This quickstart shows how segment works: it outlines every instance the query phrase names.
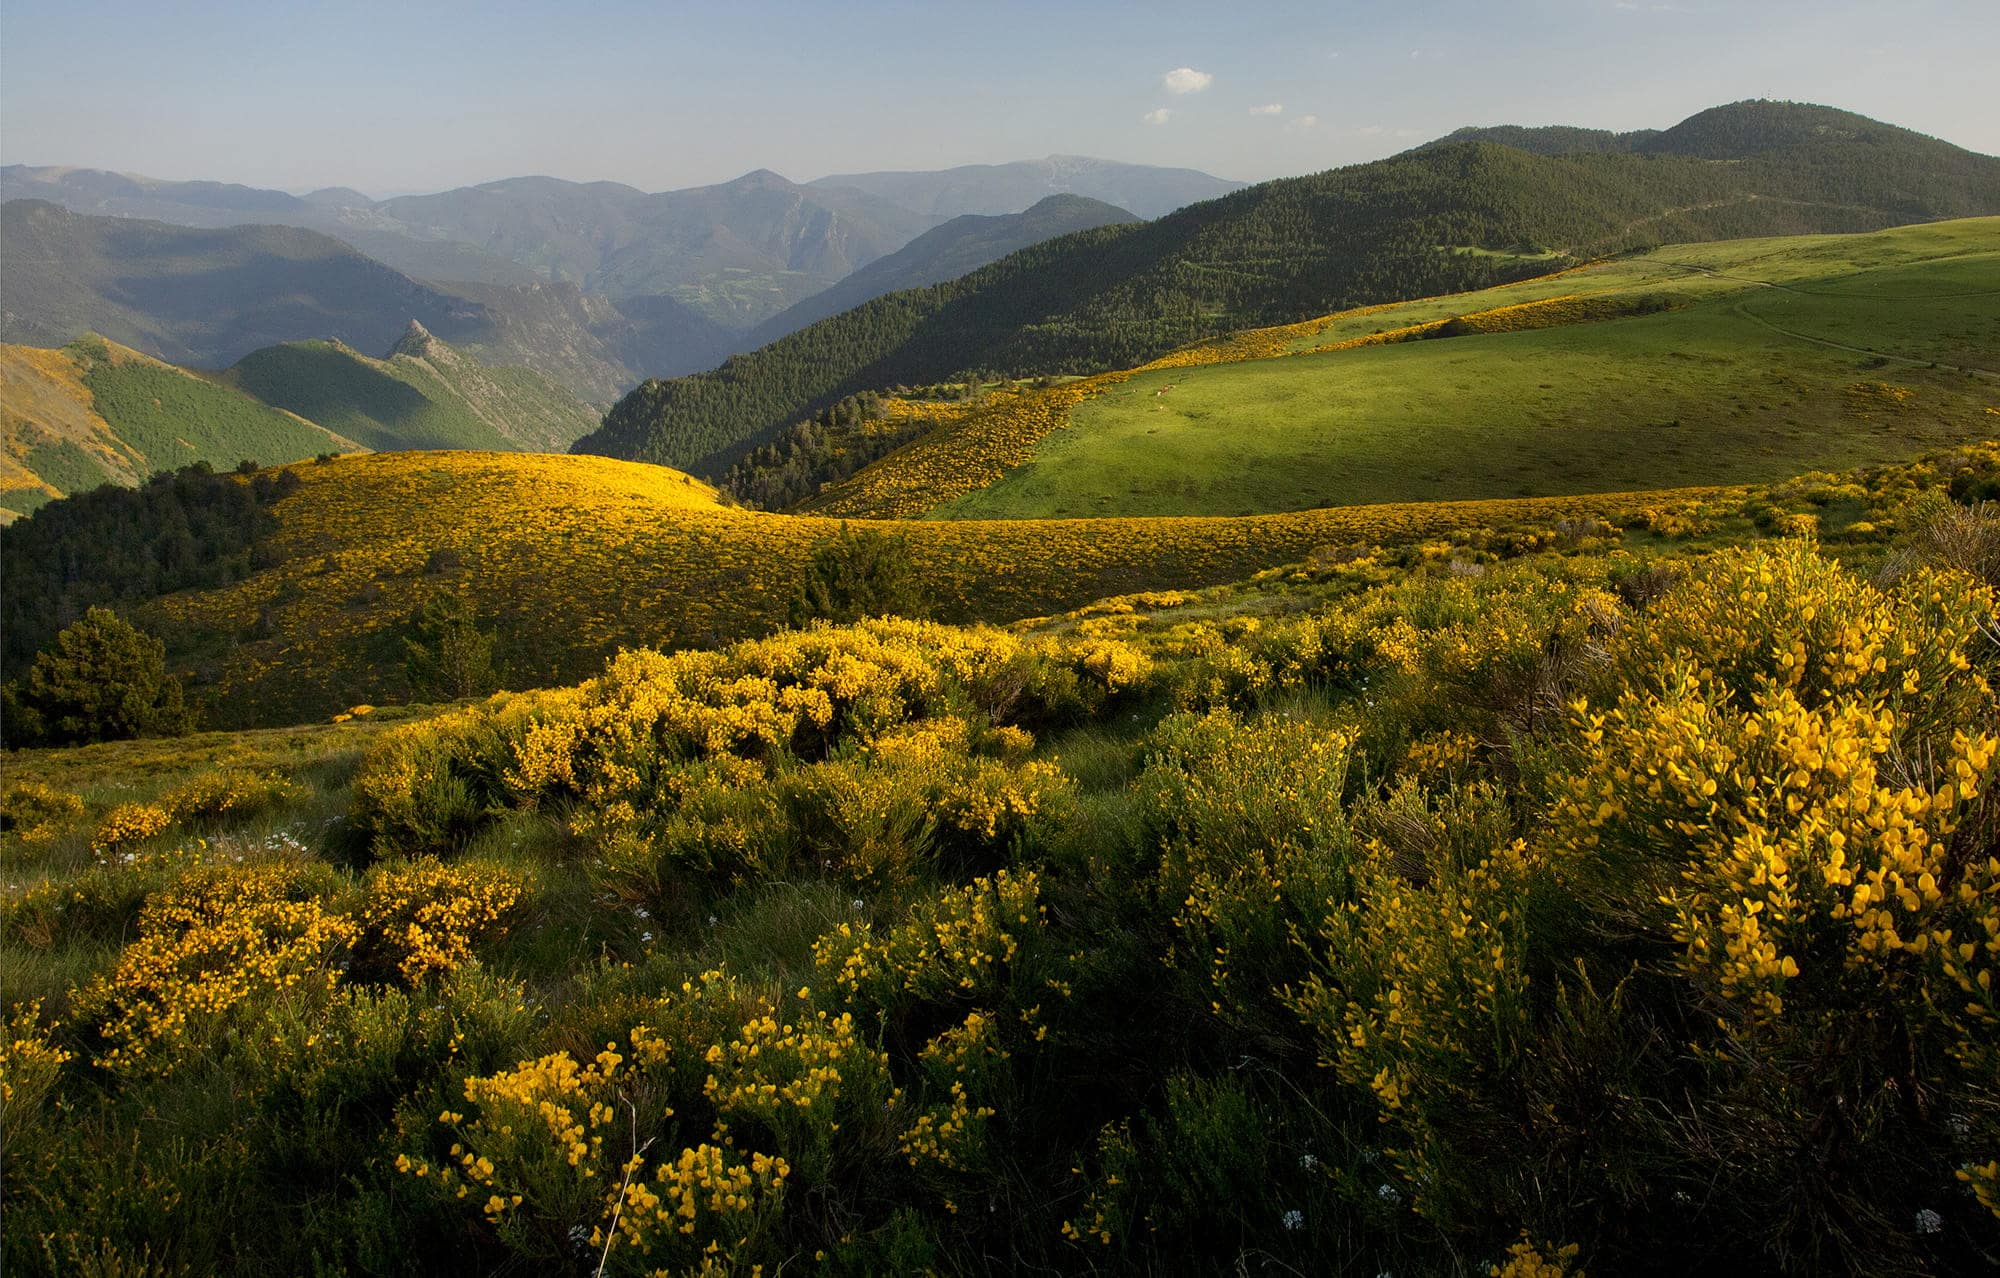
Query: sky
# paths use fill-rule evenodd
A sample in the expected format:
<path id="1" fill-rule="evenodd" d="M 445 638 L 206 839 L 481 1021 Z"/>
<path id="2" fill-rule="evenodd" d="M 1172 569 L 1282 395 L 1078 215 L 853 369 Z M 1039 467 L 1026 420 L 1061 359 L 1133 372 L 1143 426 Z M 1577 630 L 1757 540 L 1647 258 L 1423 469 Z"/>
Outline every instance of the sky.
<path id="1" fill-rule="evenodd" d="M 1841 106 L 1987 153 L 2000 153 L 2000 0 L 1494 0 L 1462 2 L 1163 0 L 1145 4 L 867 0 L 527 4 L 504 0 L 330 0 L 315 4 L 105 0 L 8 0 L 0 9 L 0 162 L 95 167 L 171 179 L 212 179 L 299 191 L 341 184 L 380 197 L 536 173 L 658 190 L 714 183 L 763 167 L 800 181 L 843 171 L 935 168 L 1067 154 L 1200 169 L 1240 181 L 1298 174 L 1381 157 L 1466 124 L 1573 124 L 1618 129 L 1667 126 L 1707 106 L 1758 96 Z"/>

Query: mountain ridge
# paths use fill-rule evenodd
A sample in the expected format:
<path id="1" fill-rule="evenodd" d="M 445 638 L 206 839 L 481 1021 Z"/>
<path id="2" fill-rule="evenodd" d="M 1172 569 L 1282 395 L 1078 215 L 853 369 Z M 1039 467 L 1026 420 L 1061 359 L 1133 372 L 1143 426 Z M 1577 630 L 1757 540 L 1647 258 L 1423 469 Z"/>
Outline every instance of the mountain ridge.
<path id="1" fill-rule="evenodd" d="M 1076 194 L 1124 208 L 1141 218 L 1156 218 L 1191 203 L 1230 193 L 1249 184 L 1215 177 L 1200 170 L 1130 164 L 1084 156 L 1059 154 L 1033 160 L 959 166 L 942 170 L 890 170 L 829 175 L 806 183 L 813 187 L 844 187 L 868 191 L 918 211 L 942 217 L 1022 212 L 1052 194 Z"/>
<path id="2" fill-rule="evenodd" d="M 1075 231 L 1141 220 L 1127 210 L 1084 196 L 1061 194 L 1047 196 L 1020 214 L 963 214 L 927 231 L 902 248 L 859 269 L 826 290 L 798 302 L 751 330 L 740 345 L 753 350 L 796 330 L 887 293 L 927 286 L 955 279 L 1022 248 Z"/>

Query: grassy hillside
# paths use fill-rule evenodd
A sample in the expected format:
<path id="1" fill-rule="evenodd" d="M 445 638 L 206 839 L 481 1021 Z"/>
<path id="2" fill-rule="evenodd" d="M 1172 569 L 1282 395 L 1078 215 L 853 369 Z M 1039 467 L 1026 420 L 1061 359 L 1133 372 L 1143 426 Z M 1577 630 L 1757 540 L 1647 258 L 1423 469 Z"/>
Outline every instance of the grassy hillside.
<path id="1" fill-rule="evenodd" d="M 68 351 L 19 346 L 0 346 L 0 483 L 0 520 L 11 520 L 67 493 L 83 491 L 105 482 L 136 482 L 142 473 L 140 461 L 95 410 L 79 364 Z"/>
<path id="2" fill-rule="evenodd" d="M 559 450 L 592 428 L 596 415 L 559 388 L 526 369 L 484 366 L 414 325 L 386 359 L 373 359 L 337 342 L 294 342 L 254 352 L 222 374 L 224 380 L 261 400 L 328 426 L 372 449 L 445 448 Z"/>
<path id="3" fill-rule="evenodd" d="M 222 470 L 246 460 L 271 465 L 356 446 L 350 439 L 267 405 L 243 393 L 98 337 L 87 337 L 59 350 L 0 346 L 0 444 L 7 462 L 0 500 L 11 519 L 49 500 L 109 483 L 132 486 L 151 473 L 201 462 Z"/>
<path id="4" fill-rule="evenodd" d="M 597 458 L 466 452 L 370 454 L 290 467 L 269 531 L 258 531 L 242 579 L 123 606 L 168 639 L 171 659 L 197 676 L 198 689 L 224 723 L 283 723 L 327 713 L 353 701 L 403 696 L 401 626 L 423 600 L 458 590 L 499 637 L 508 679 L 526 687 L 586 675 L 621 645 L 699 646 L 765 632 L 782 622 L 811 547 L 840 527 L 837 521 L 720 508 L 708 486 L 667 469 Z M 1216 584 L 1326 548 L 1413 543 L 1491 527 L 1547 530 L 1563 520 L 1640 519 L 1640 512 L 1678 510 L 1691 495 L 1648 493 L 1531 501 L 1358 507 L 1253 518 L 934 522 L 909 526 L 910 551 L 943 617 L 1008 620 L 1059 611 L 1108 594 Z M 14 588 L 53 598 L 63 587 L 20 569 Z M 33 534 L 32 520 L 6 535 Z"/>
<path id="5" fill-rule="evenodd" d="M 1541 539 L 1479 535 L 1323 556 L 1215 591 L 1118 598 L 1012 630 L 887 619 L 787 633 L 701 653 L 629 652 L 591 681 L 443 707 L 342 706 L 332 725 L 10 755 L 0 814 L 0 932 L 10 1272 L 263 1274 L 1070 1273 L 1766 1274 L 1987 1274 L 2000 1254 L 1999 861 L 1994 860 L 1996 517 L 1963 504 L 2000 484 L 2000 447 L 1878 472 L 1820 476 L 1708 503 L 1669 534 L 1577 523 Z M 700 512 L 701 490 L 645 468 L 577 461 L 543 471 L 625 499 Z M 424 459 L 381 455 L 318 469 L 389 477 Z"/>
<path id="6" fill-rule="evenodd" d="M 1783 234 L 1864 231 L 1929 219 L 2000 213 L 2000 161 L 1886 126 L 1856 131 L 1845 112 L 1825 112 L 1826 132 L 1802 126 L 1792 113 L 1771 133 L 1761 104 L 1741 104 L 1695 117 L 1683 153 L 1534 155 L 1489 143 L 1460 143 L 1308 177 L 1262 184 L 1140 226 L 1100 229 L 1039 244 L 952 283 L 877 299 L 702 375 L 641 385 L 579 449 L 712 470 L 727 465 L 747 444 L 857 391 L 944 381 L 971 367 L 1015 375 L 1088 372 L 1134 365 L 1189 342 L 1236 329 L 1291 322 L 1361 305 L 1488 286 L 1548 269 L 1547 250 L 1583 258 L 1641 245 Z M 1733 139 L 1740 149 L 1717 164 L 1718 148 Z"/>
<path id="7" fill-rule="evenodd" d="M 1163 366 L 1108 385 L 1049 422 L 1024 463 L 932 509 L 938 516 L 974 518 L 1176 513 L 1237 514 L 1372 501 L 1517 496 L 1766 480 L 1801 470 L 1889 460 L 1991 432 L 2000 396 L 2000 219 L 1972 219 L 1858 236 L 1748 241 L 1672 248 L 1508 287 L 1335 317 L 1280 345 L 1281 357 L 1195 368 Z M 940 470 L 926 454 L 965 448 L 941 437 L 913 447 L 821 496 L 813 509 L 851 515 L 915 513 L 906 505 L 880 506 L 898 471 Z M 1028 396 L 1013 412 L 1030 415 L 1033 401 L 1075 397 L 1061 390 Z"/>
<path id="8" fill-rule="evenodd" d="M 109 483 L 132 486 L 154 472 L 175 470 L 197 462 L 227 470 L 246 460 L 269 466 L 326 453 L 374 449 L 458 447 L 558 451 L 596 425 L 596 413 L 528 369 L 485 366 L 413 324 L 386 361 L 367 358 L 337 342 L 298 343 L 259 350 L 222 375 L 193 374 L 92 334 L 59 350 L 0 345 L 0 506 L 10 520 L 54 498 Z"/>

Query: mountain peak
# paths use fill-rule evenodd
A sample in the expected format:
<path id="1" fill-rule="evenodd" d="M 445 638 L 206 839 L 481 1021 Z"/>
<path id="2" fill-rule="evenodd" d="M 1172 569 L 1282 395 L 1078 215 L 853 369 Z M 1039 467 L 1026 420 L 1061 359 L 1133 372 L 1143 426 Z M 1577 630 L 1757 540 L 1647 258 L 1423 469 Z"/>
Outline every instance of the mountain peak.
<path id="1" fill-rule="evenodd" d="M 757 188 L 789 187 L 793 184 L 781 175 L 767 168 L 757 168 L 721 185 L 731 188 Z"/>
<path id="2" fill-rule="evenodd" d="M 1828 143 L 1908 144 L 1937 142 L 1918 133 L 1840 109 L 1812 103 L 1762 99 L 1753 99 L 1717 106 L 1694 114 L 1645 143 L 1645 150 L 1686 155 L 1704 159 L 1742 159 L 1782 149 Z"/>
<path id="3" fill-rule="evenodd" d="M 430 355 L 440 341 L 417 319 L 411 318 L 403 334 L 389 351 L 387 358 L 393 358 L 400 355 L 421 359 Z"/>

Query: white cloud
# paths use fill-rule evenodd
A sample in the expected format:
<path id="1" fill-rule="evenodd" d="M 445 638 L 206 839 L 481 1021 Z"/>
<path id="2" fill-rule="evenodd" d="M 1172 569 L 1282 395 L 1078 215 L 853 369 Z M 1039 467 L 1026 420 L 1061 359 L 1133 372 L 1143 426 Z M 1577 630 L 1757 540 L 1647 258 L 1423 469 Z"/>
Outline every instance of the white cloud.
<path id="1" fill-rule="evenodd" d="M 1254 116 L 1277 116 L 1282 114 L 1284 110 L 1283 103 L 1271 103 L 1250 108 L 1249 113 Z"/>
<path id="2" fill-rule="evenodd" d="M 1172 113 L 1168 108 L 1161 107 L 1147 113 L 1142 117 L 1145 123 L 1152 125 L 1165 125 L 1171 117 Z"/>
<path id="3" fill-rule="evenodd" d="M 1212 74 L 1184 66 L 1168 71 L 1162 78 L 1161 84 L 1166 91 L 1178 95 L 1197 93 L 1209 87 L 1214 78 Z"/>
<path id="4" fill-rule="evenodd" d="M 1317 116 L 1312 114 L 1307 114 L 1298 117 L 1288 123 L 1287 127 L 1294 130 L 1309 130 L 1315 128 L 1319 123 Z"/>

